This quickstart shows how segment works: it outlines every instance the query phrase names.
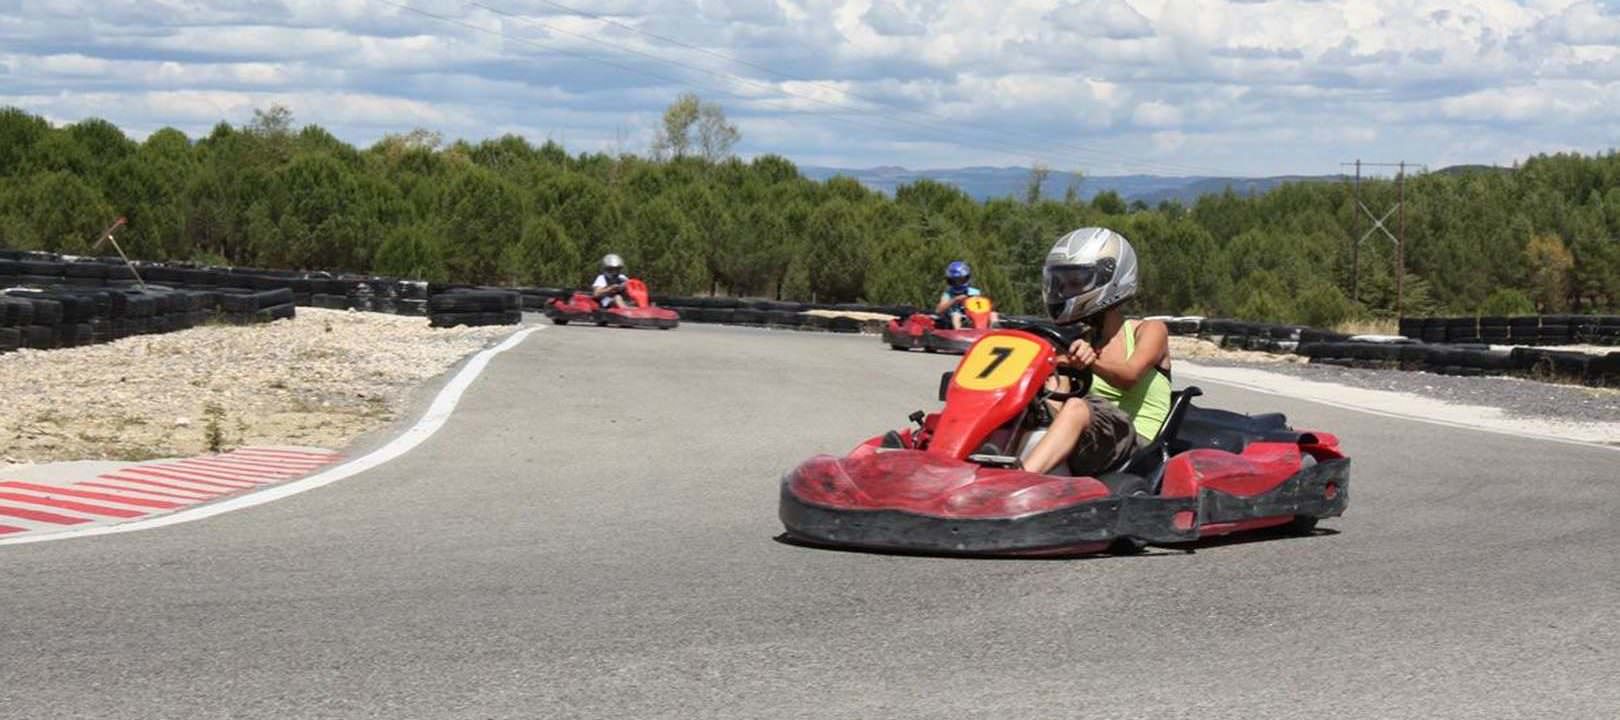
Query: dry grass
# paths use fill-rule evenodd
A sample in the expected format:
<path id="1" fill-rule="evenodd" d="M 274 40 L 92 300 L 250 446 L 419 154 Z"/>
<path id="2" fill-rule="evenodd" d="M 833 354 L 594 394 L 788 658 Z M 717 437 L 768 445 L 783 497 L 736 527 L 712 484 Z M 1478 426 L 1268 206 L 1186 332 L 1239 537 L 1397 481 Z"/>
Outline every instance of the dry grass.
<path id="1" fill-rule="evenodd" d="M 1336 332 L 1349 335 L 1399 335 L 1398 319 L 1362 319 L 1342 322 L 1331 328 Z"/>

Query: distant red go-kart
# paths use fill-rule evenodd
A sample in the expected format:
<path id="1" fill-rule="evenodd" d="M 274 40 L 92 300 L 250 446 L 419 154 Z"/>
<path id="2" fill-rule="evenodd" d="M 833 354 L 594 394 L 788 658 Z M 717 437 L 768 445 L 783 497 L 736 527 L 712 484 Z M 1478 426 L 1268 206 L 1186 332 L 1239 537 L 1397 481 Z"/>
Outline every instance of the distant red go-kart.
<path id="1" fill-rule="evenodd" d="M 993 316 L 993 305 L 989 298 L 982 296 L 973 296 L 963 301 L 963 309 L 971 326 L 955 330 L 947 317 L 920 313 L 915 313 L 904 319 L 891 320 L 886 326 L 883 333 L 883 341 L 895 350 L 923 349 L 928 352 L 941 352 L 949 354 L 962 354 L 975 342 L 990 332 Z"/>
<path id="2" fill-rule="evenodd" d="M 1051 422 L 1047 401 L 1083 395 L 1091 376 L 1070 371 L 1072 394 L 1046 390 L 1046 381 L 1054 372 L 1055 348 L 1067 348 L 1068 342 L 1051 327 L 1018 324 L 1018 329 L 996 329 L 974 344 L 953 372 L 941 377 L 942 412 L 911 414 L 916 426 L 869 439 L 844 457 L 816 456 L 786 474 L 781 481 L 779 513 L 789 539 L 814 545 L 920 553 L 984 555 L 1062 555 L 1137 551 L 1147 544 L 1171 544 L 1266 528 L 1309 533 L 1319 519 L 1341 515 L 1348 503 L 1349 463 L 1331 434 L 1292 430 L 1280 414 L 1249 416 L 1190 405 L 1202 392 L 1194 386 L 1174 394 L 1170 414 L 1158 438 L 1119 466 L 1093 477 L 1070 477 L 1064 467 L 1050 475 L 1024 472 L 1019 465 Z"/>
<path id="3" fill-rule="evenodd" d="M 646 285 L 640 279 L 629 279 L 625 285 L 625 293 L 634 302 L 634 307 L 615 306 L 603 308 L 598 299 L 587 293 L 574 293 L 569 300 L 553 300 L 546 309 L 546 315 L 559 325 L 565 325 L 572 321 L 591 322 L 604 326 L 636 327 L 666 329 L 677 327 L 679 323 L 679 314 L 672 310 L 652 305 Z"/>

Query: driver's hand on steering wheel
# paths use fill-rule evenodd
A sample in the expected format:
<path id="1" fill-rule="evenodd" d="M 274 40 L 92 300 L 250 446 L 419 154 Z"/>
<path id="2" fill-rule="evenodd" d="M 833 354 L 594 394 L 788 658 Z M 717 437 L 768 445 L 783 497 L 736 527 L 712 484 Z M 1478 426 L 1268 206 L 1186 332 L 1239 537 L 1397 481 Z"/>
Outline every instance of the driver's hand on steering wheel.
<path id="1" fill-rule="evenodd" d="M 1067 355 L 1059 358 L 1060 364 L 1078 369 L 1085 369 L 1094 364 L 1098 357 L 1096 352 L 1086 340 L 1077 340 L 1070 345 Z"/>

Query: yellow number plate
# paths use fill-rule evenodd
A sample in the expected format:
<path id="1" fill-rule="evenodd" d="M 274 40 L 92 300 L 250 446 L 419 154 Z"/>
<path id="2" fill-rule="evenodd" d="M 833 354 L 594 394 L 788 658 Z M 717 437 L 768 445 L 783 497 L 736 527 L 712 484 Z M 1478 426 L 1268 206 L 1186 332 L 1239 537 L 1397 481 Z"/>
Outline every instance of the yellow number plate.
<path id="1" fill-rule="evenodd" d="M 998 390 L 1012 385 L 1020 378 L 1039 354 L 1040 347 L 1038 343 L 1020 337 L 996 335 L 988 337 L 975 344 L 959 365 L 954 377 L 955 383 L 966 389 L 980 391 Z"/>
<path id="2" fill-rule="evenodd" d="M 967 312 L 976 314 L 989 313 L 992 309 L 992 304 L 990 300 L 982 296 L 975 296 L 967 299 L 964 303 L 964 307 Z"/>

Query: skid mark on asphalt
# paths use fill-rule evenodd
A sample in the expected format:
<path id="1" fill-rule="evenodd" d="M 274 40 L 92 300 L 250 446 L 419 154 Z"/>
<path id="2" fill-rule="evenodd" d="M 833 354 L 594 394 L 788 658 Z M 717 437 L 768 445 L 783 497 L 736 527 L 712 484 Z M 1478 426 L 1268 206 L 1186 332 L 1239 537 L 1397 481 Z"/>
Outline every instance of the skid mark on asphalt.
<path id="1" fill-rule="evenodd" d="M 338 453 L 322 450 L 296 450 L 281 448 L 245 448 L 222 454 L 184 460 L 137 465 L 102 474 L 93 479 L 59 485 L 0 479 L 0 523 L 0 535 L 9 539 L 62 531 L 68 529 L 149 518 L 306 476 L 342 459 Z"/>

